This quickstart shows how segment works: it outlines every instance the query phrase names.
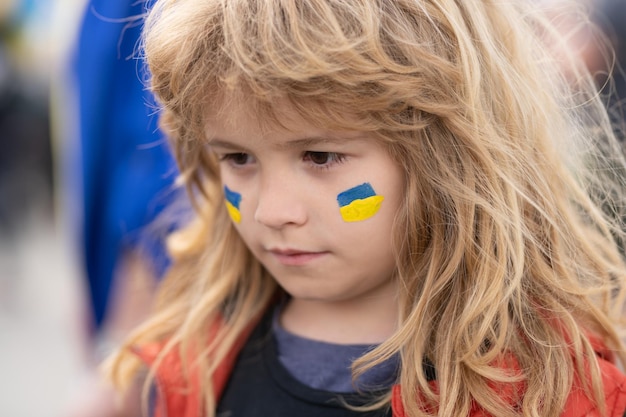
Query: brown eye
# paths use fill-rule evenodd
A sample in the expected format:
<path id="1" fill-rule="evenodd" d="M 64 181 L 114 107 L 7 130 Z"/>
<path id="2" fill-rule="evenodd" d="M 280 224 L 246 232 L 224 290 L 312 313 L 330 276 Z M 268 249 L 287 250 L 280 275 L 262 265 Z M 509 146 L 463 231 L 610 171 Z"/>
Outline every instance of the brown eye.
<path id="1" fill-rule="evenodd" d="M 234 165 L 243 165 L 247 164 L 250 160 L 250 156 L 246 153 L 232 153 L 224 155 L 220 158 L 221 160 L 228 161 Z"/>
<path id="2" fill-rule="evenodd" d="M 311 162 L 315 164 L 322 165 L 327 164 L 331 159 L 331 154 L 328 152 L 308 152 L 308 157 Z"/>
<path id="3" fill-rule="evenodd" d="M 340 163 L 344 162 L 346 158 L 345 154 L 341 154 L 334 152 L 306 151 L 303 156 L 303 160 L 310 164 L 313 167 L 317 169 L 329 169 Z"/>

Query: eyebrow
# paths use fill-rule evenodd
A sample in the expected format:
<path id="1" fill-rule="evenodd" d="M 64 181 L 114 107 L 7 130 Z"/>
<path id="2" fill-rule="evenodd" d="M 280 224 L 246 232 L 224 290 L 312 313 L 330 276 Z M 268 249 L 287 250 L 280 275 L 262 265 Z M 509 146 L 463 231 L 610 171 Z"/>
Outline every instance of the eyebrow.
<path id="1" fill-rule="evenodd" d="M 330 144 L 336 144 L 340 145 L 355 140 L 362 139 L 362 136 L 352 137 L 321 136 L 314 136 L 310 137 L 306 137 L 291 140 L 275 145 L 278 149 L 305 149 L 319 145 Z M 245 147 L 239 145 L 219 138 L 214 138 L 207 143 L 211 146 L 235 150 L 245 151 Z"/>
<path id="2" fill-rule="evenodd" d="M 216 147 L 228 149 L 233 150 L 238 150 L 243 151 L 246 149 L 245 148 L 241 146 L 231 142 L 222 140 L 220 139 L 215 138 L 210 140 L 207 144 L 211 147 Z"/>

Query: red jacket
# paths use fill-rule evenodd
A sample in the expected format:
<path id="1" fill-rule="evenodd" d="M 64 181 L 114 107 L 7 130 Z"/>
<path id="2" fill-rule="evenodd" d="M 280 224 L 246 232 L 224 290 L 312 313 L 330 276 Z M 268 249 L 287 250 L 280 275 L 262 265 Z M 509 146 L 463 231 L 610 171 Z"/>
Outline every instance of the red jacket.
<path id="1" fill-rule="evenodd" d="M 199 380 L 197 376 L 192 373 L 187 381 L 183 376 L 181 359 L 177 349 L 173 349 L 160 364 L 156 373 L 156 382 L 158 397 L 154 417 L 202 417 L 200 397 Z M 597 354 L 603 382 L 606 402 L 607 417 L 626 417 L 626 376 L 613 363 L 613 355 L 597 340 L 591 340 Z M 592 401 L 585 394 L 579 383 L 574 380 L 574 385 L 566 402 L 565 408 L 561 416 L 566 417 L 601 416 Z M 254 326 L 241 335 L 232 350 L 218 368 L 213 376 L 214 387 L 216 398 L 221 396 L 235 363 L 238 353 L 245 343 Z M 406 417 L 402 402 L 400 386 L 396 385 L 392 387 L 391 409 L 393 417 Z M 146 363 L 151 366 L 163 345 L 150 345 L 134 351 Z M 468 417 L 488 417 L 487 413 L 478 406 L 474 406 Z M 214 325 L 209 333 L 214 335 L 221 324 L 218 320 Z M 501 390 L 502 397 L 510 397 L 513 389 Z"/>

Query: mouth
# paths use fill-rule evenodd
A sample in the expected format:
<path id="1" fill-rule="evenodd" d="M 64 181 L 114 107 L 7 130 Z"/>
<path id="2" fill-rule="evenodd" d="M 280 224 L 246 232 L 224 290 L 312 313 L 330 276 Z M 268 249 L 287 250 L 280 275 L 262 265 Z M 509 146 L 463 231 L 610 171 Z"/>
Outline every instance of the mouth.
<path id="1" fill-rule="evenodd" d="M 281 264 L 287 266 L 301 266 L 306 265 L 314 261 L 319 259 L 328 254 L 326 251 L 305 251 L 294 249 L 282 249 L 274 248 L 267 251 Z"/>

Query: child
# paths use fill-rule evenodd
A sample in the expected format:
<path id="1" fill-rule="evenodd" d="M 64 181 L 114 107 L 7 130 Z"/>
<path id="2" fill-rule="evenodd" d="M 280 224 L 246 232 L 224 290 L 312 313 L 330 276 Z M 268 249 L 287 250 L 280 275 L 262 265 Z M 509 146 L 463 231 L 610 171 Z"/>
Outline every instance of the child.
<path id="1" fill-rule="evenodd" d="M 151 72 L 151 86 L 163 106 L 162 125 L 172 140 L 183 181 L 196 201 L 197 219 L 170 239 L 174 264 L 162 286 L 154 315 L 109 363 L 111 375 L 120 385 L 128 382 L 144 362 L 150 364 L 147 382 L 156 416 L 574 416 L 593 415 L 622 416 L 626 409 L 626 378 L 611 362 L 616 355 L 623 364 L 626 358 L 617 330 L 626 288 L 626 268 L 619 250 L 623 196 L 618 171 L 624 168 L 603 109 L 583 68 L 557 45 L 557 33 L 532 7 L 533 1 L 453 0 L 160 0 L 146 20 L 145 53 Z"/>

